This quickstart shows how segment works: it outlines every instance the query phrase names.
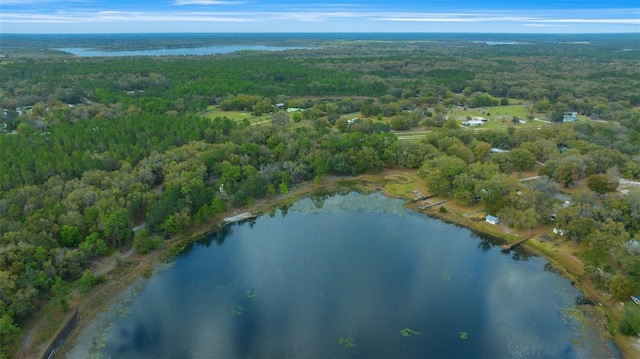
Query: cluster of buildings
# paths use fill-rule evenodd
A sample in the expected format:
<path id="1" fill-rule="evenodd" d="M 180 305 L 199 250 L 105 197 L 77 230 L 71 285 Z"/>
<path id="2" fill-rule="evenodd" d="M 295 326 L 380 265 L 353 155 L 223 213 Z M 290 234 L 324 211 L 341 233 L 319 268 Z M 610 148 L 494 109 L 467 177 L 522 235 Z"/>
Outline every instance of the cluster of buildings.
<path id="1" fill-rule="evenodd" d="M 565 123 L 575 122 L 578 121 L 577 115 L 579 114 L 576 112 L 568 112 L 564 114 L 562 122 Z"/>
<path id="2" fill-rule="evenodd" d="M 485 125 L 483 124 L 489 120 L 485 118 L 480 116 L 475 116 L 477 117 L 474 117 L 470 120 L 464 121 L 463 120 L 462 125 L 471 127 L 480 126 Z"/>

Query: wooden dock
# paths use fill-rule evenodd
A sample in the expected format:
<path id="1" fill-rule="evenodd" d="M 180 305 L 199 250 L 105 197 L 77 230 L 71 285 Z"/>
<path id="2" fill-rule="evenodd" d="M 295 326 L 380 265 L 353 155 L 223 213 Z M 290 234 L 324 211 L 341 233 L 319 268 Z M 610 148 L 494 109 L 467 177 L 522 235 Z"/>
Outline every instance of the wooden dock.
<path id="1" fill-rule="evenodd" d="M 432 207 L 443 204 L 449 201 L 448 199 L 437 203 L 427 205 L 418 207 L 420 210 L 424 210 L 429 208 Z"/>
<path id="2" fill-rule="evenodd" d="M 245 212 L 235 216 L 229 217 L 224 218 L 224 223 L 233 223 L 241 221 L 248 219 L 254 218 L 257 216 L 249 212 Z"/>
<path id="3" fill-rule="evenodd" d="M 535 234 L 534 234 L 519 240 L 515 242 L 502 245 L 501 247 L 502 251 L 508 251 L 513 247 L 526 241 L 531 238 L 535 236 Z"/>
<path id="4" fill-rule="evenodd" d="M 427 200 L 431 198 L 436 197 L 435 195 L 426 195 L 428 196 L 423 196 L 413 200 L 414 204 L 416 202 Z"/>

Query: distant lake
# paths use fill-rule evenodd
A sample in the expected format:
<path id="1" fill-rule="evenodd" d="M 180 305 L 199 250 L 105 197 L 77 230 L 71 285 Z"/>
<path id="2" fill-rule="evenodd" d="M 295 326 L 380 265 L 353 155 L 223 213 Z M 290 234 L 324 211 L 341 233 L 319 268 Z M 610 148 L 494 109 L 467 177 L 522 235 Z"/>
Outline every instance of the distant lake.
<path id="1" fill-rule="evenodd" d="M 190 48 L 151 49 L 147 50 L 117 51 L 106 51 L 87 48 L 57 48 L 56 50 L 67 52 L 80 57 L 93 57 L 104 56 L 108 57 L 131 56 L 168 56 L 191 55 L 204 55 L 223 54 L 246 50 L 265 51 L 280 51 L 294 49 L 306 49 L 306 47 L 283 47 L 259 45 L 224 45 L 220 46 L 214 46 Z"/>
<path id="2" fill-rule="evenodd" d="M 605 358 L 611 356 L 607 345 L 576 318 L 575 298 L 580 294 L 567 279 L 557 274 L 544 259 L 516 252 L 502 253 L 499 246 L 467 229 L 407 210 L 400 201 L 387 198 L 378 193 L 368 195 L 349 193 L 343 195 L 313 196 L 249 222 L 229 226 L 188 247 L 171 265 L 159 266 L 154 276 L 132 285 L 110 309 L 99 316 L 84 331 L 68 357 L 157 358 L 357 358 Z"/>
<path id="3" fill-rule="evenodd" d="M 504 41 L 473 41 L 473 43 L 483 43 L 489 45 L 514 45 L 519 44 L 518 42 Z"/>

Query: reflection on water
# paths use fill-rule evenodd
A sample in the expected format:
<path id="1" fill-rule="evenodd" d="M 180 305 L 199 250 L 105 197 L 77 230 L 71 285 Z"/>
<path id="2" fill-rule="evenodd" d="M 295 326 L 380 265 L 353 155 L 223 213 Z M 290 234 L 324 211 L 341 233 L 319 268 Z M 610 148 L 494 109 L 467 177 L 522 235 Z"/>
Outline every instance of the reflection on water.
<path id="1" fill-rule="evenodd" d="M 92 353 L 114 358 L 269 357 L 428 357 L 451 358 L 582 358 L 609 355 L 596 337 L 585 334 L 572 314 L 577 292 L 567 280 L 544 268 L 546 261 L 535 257 L 516 262 L 490 242 L 465 229 L 407 211 L 400 202 L 378 195 L 351 194 L 309 198 L 290 206 L 287 215 L 261 216 L 250 226 L 246 224 L 233 225 L 195 244 L 175 260 L 174 267 L 159 273 L 148 281 L 140 295 L 131 301 L 125 314 L 104 320 L 85 334 L 84 341 L 92 345 L 77 346 L 70 357 L 87 357 Z"/>

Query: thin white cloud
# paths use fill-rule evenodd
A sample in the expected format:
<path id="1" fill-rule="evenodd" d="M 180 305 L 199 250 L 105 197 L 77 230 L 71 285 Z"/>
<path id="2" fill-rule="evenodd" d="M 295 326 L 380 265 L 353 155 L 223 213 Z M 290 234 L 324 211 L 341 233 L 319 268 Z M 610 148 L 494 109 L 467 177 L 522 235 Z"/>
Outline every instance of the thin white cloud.
<path id="1" fill-rule="evenodd" d="M 518 22 L 541 23 L 582 23 L 587 24 L 592 23 L 632 25 L 640 25 L 640 18 L 546 18 L 542 16 L 517 16 L 513 14 L 485 14 L 481 13 L 455 14 L 429 13 L 415 13 L 411 14 L 401 13 L 396 14 L 387 14 L 386 16 L 372 17 L 373 20 L 381 21 L 404 22 L 501 22 Z"/>
<path id="2" fill-rule="evenodd" d="M 333 19 L 358 18 L 365 18 L 369 16 L 369 15 L 358 12 L 288 12 L 284 13 L 271 14 L 279 19 L 286 20 L 308 22 L 316 22 L 327 21 Z"/>
<path id="3" fill-rule="evenodd" d="M 18 6 L 26 5 L 49 4 L 57 3 L 67 5 L 70 3 L 91 3 L 91 0 L 72 0 L 68 1 L 54 0 L 2 0 L 0 4 L 4 6 L 9 5 L 20 5 Z"/>
<path id="4" fill-rule="evenodd" d="M 491 12 L 455 13 L 420 13 L 364 11 L 347 11 L 343 9 L 321 9 L 302 11 L 240 11 L 197 12 L 193 11 L 92 11 L 84 9 L 44 13 L 6 11 L 2 13 L 2 21 L 9 23 L 30 23 L 41 22 L 45 23 L 130 22 L 220 22 L 253 22 L 257 23 L 278 22 L 312 22 L 317 23 L 355 19 L 366 21 L 405 23 L 514 23 L 533 27 L 558 26 L 572 24 L 640 25 L 640 18 L 633 18 L 633 13 L 625 16 L 607 18 L 607 14 L 601 14 L 596 18 L 591 18 L 584 13 L 573 13 L 565 18 L 559 13 L 553 18 L 537 13 L 511 12 L 507 13 Z M 238 4 L 238 1 L 196 0 L 176 0 L 173 5 L 204 4 L 217 5 L 229 3 Z M 42 2 L 50 0 L 19 0 L 23 2 Z M 17 2 L 17 0 L 0 0 L 4 2 Z"/>
<path id="5" fill-rule="evenodd" d="M 640 25 L 640 19 L 581 19 L 577 19 L 552 19 L 530 20 L 535 22 L 552 23 L 594 23 L 615 24 L 627 24 Z"/>
<path id="6" fill-rule="evenodd" d="M 438 14 L 429 14 L 425 16 L 402 16 L 380 17 L 374 19 L 374 20 L 383 21 L 410 22 L 486 22 L 503 21 L 501 22 L 510 21 L 530 21 L 534 20 L 530 18 L 514 17 L 488 16 L 438 16 Z"/>
<path id="7" fill-rule="evenodd" d="M 235 13 L 183 12 L 172 13 L 138 12 L 114 11 L 101 11 L 97 12 L 81 12 L 67 13 L 45 14 L 3 14 L 3 22 L 20 23 L 66 23 L 115 22 L 236 22 L 251 22 L 256 20 L 243 14 Z"/>
<path id="8" fill-rule="evenodd" d="M 524 26 L 533 27 L 567 27 L 570 25 L 560 24 L 549 24 L 539 23 L 535 24 L 531 23 L 526 23 L 522 25 Z"/>
<path id="9" fill-rule="evenodd" d="M 177 0 L 172 4 L 177 6 L 192 5 L 231 5 L 243 4 L 247 3 L 244 1 L 228 1 L 208 0 Z"/>

